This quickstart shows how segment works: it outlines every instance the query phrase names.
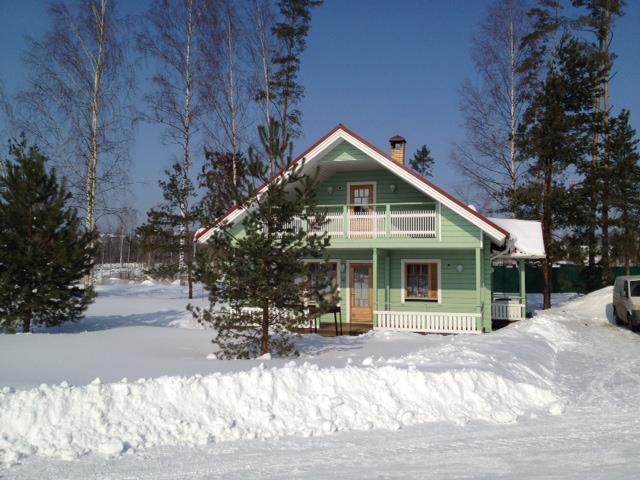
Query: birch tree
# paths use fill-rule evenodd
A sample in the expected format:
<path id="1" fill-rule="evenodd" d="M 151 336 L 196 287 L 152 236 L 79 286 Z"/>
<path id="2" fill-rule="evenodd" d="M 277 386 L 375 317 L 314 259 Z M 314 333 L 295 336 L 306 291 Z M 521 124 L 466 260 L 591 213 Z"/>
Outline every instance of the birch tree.
<path id="1" fill-rule="evenodd" d="M 461 171 L 480 191 L 482 195 L 488 196 L 499 209 L 509 212 L 514 216 L 518 213 L 509 198 L 516 189 L 522 173 L 522 165 L 518 161 L 518 132 L 531 90 L 531 77 L 534 72 L 524 67 L 530 56 L 530 45 L 521 41 L 532 32 L 532 23 L 527 15 L 528 7 L 526 0 L 493 0 L 474 40 L 472 58 L 478 78 L 477 84 L 467 79 L 460 88 L 460 109 L 464 117 L 465 141 L 454 145 L 452 154 Z"/>
<path id="2" fill-rule="evenodd" d="M 253 93 L 262 118 L 262 125 L 267 125 L 271 122 L 273 108 L 272 104 L 273 98 L 271 90 L 272 66 L 275 44 L 272 29 L 275 22 L 275 14 L 272 0 L 251 0 L 247 13 L 249 20 L 248 24 L 252 26 L 251 34 L 247 36 L 249 40 L 247 44 L 253 75 L 251 84 Z M 267 158 L 269 165 L 269 175 L 273 176 L 275 172 L 274 158 Z"/>
<path id="3" fill-rule="evenodd" d="M 239 176 L 244 168 L 239 164 L 243 159 L 242 153 L 246 146 L 247 108 L 250 102 L 249 82 L 247 78 L 246 59 L 247 48 L 245 20 L 236 3 L 230 0 L 221 0 L 215 10 L 210 9 L 207 24 L 209 41 L 203 42 L 204 60 L 201 64 L 208 81 L 201 84 L 203 100 L 213 113 L 213 121 L 207 125 L 207 136 L 209 141 L 214 143 L 207 145 L 207 151 L 226 156 L 231 160 L 230 182 L 235 189 L 240 183 Z"/>
<path id="4" fill-rule="evenodd" d="M 127 95 L 130 90 L 132 78 L 127 67 L 123 44 L 125 19 L 118 16 L 115 0 L 80 0 L 75 2 L 56 2 L 48 8 L 53 27 L 39 39 L 30 39 L 25 59 L 29 72 L 27 87 L 17 95 L 17 126 L 43 145 L 43 150 L 59 161 L 59 167 L 68 178 L 76 206 L 83 209 L 85 216 L 85 229 L 91 233 L 95 232 L 100 199 L 105 214 L 118 209 L 107 207 L 108 202 L 122 194 L 132 131 L 127 124 L 130 120 Z M 89 277 L 89 283 L 93 283 L 93 272 Z"/>
<path id="5" fill-rule="evenodd" d="M 264 125 L 269 126 L 274 119 L 280 126 L 281 142 L 299 137 L 302 115 L 298 106 L 304 95 L 304 88 L 298 80 L 302 54 L 306 48 L 306 40 L 310 30 L 312 9 L 321 5 L 322 0 L 280 0 L 276 3 L 279 11 L 275 12 L 270 2 L 263 0 L 253 0 L 250 12 L 255 31 L 251 49 L 254 64 L 257 68 L 256 97 L 264 116 Z M 269 164 L 269 171 L 273 175 L 277 169 L 283 168 L 272 155 L 267 155 L 266 160 Z"/>
<path id="6" fill-rule="evenodd" d="M 200 129 L 205 112 L 198 94 L 198 86 L 201 79 L 197 65 L 200 60 L 202 31 L 204 27 L 205 10 L 209 3 L 199 0 L 163 0 L 152 3 L 146 15 L 144 27 L 137 36 L 138 49 L 155 64 L 156 72 L 151 79 L 152 90 L 145 97 L 148 109 L 143 118 L 164 127 L 162 139 L 164 143 L 177 146 L 180 156 L 166 172 L 168 179 L 160 184 L 164 190 L 165 205 L 149 212 L 149 221 L 157 221 L 165 228 L 176 228 L 179 239 L 179 270 L 182 279 L 185 275 L 189 290 L 189 298 L 192 298 L 192 247 L 190 239 L 195 215 L 193 211 L 194 186 L 191 179 L 192 171 L 194 140 Z"/>

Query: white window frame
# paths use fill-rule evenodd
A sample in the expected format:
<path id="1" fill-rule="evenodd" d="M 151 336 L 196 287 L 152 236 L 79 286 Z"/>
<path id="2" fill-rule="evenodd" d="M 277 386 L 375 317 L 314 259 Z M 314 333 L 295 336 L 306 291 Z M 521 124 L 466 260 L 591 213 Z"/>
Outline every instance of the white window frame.
<path id="1" fill-rule="evenodd" d="M 372 193 L 373 191 L 373 203 L 370 203 L 371 207 L 372 205 L 375 213 L 375 207 L 377 204 L 377 182 L 373 181 L 364 181 L 360 182 L 347 182 L 346 202 L 345 203 L 350 209 L 353 205 L 350 203 L 351 191 L 351 185 L 369 185 L 373 186 Z"/>
<path id="2" fill-rule="evenodd" d="M 442 285 L 441 281 L 442 275 L 441 260 L 431 259 L 401 259 L 401 303 L 412 302 L 423 302 L 435 304 L 442 304 Z M 438 284 L 437 295 L 437 301 L 431 300 L 430 299 L 406 298 L 405 280 L 406 278 L 406 264 L 437 264 L 437 280 Z"/>

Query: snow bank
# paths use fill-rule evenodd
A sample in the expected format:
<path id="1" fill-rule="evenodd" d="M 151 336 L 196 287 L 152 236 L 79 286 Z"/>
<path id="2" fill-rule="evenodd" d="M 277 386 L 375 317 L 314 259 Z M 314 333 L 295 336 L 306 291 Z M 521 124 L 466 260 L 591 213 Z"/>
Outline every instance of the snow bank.
<path id="1" fill-rule="evenodd" d="M 0 385 L 0 464 L 10 465 L 31 454 L 70 459 L 91 453 L 112 456 L 156 446 L 195 445 L 241 439 L 266 439 L 290 435 L 313 436 L 337 431 L 396 428 L 427 422 L 445 422 L 461 425 L 470 422 L 510 423 L 535 413 L 562 414 L 566 402 L 556 376 L 558 354 L 579 344 L 568 322 L 592 319 L 606 323 L 610 288 L 567 303 L 489 335 L 461 336 L 422 335 L 396 332 L 374 332 L 358 337 L 321 338 L 316 335 L 305 336 L 299 345 L 304 357 L 297 363 L 274 358 L 256 367 L 256 361 L 229 361 L 205 360 L 211 348 L 207 333 L 188 329 L 141 327 L 116 328 L 84 334 L 5 336 L 1 339 L 16 356 L 18 349 L 33 360 L 30 369 L 42 369 L 44 346 L 55 344 L 61 348 L 51 357 L 52 371 L 43 373 L 44 384 L 26 382 L 24 391 Z M 108 378 L 166 375 L 151 379 L 71 386 L 62 379 L 84 382 L 93 371 Z M 58 361 L 64 351 L 77 353 L 66 363 Z M 100 370 L 92 355 L 106 367 Z M 138 293 L 126 301 L 135 303 Z M 12 356 L 4 362 L 7 371 Z"/>
<path id="2" fill-rule="evenodd" d="M 0 461 L 7 465 L 34 454 L 70 459 L 89 453 L 111 456 L 134 450 L 163 445 L 195 445 L 239 439 L 266 439 L 288 435 L 312 436 L 347 430 L 394 429 L 413 424 L 441 421 L 462 425 L 469 421 L 509 423 L 532 411 L 547 411 L 552 414 L 562 413 L 563 403 L 554 391 L 555 340 L 567 340 L 562 327 L 552 322 L 545 322 L 534 332 L 529 331 L 532 325 L 507 330 L 502 334 L 479 337 L 439 337 L 439 346 L 388 359 L 368 357 L 356 363 L 348 359 L 345 366 L 324 368 L 314 364 L 289 362 L 282 367 L 266 368 L 262 365 L 246 371 L 186 377 L 162 377 L 154 379 L 104 384 L 97 380 L 87 386 L 45 385 L 21 392 L 6 388 L 0 392 Z"/>
<path id="3" fill-rule="evenodd" d="M 435 421 L 449 421 L 464 423 L 471 419 L 492 422 L 513 422 L 527 410 L 546 408 L 556 403 L 557 398 L 550 390 L 505 379 L 495 373 L 476 370 L 436 373 L 389 366 L 374 368 L 352 367 L 322 369 L 312 364 L 295 365 L 292 361 L 287 367 L 267 369 L 260 367 L 246 372 L 187 377 L 166 377 L 145 381 L 102 384 L 98 381 L 82 387 L 44 385 L 33 390 L 0 393 L 0 455 L 4 464 L 10 464 L 25 456 L 36 454 L 70 459 L 92 452 L 114 456 L 128 450 L 163 445 L 196 445 L 228 440 L 280 437 L 286 435 L 318 435 L 343 430 L 362 430 L 376 428 L 397 429 L 404 425 Z"/>

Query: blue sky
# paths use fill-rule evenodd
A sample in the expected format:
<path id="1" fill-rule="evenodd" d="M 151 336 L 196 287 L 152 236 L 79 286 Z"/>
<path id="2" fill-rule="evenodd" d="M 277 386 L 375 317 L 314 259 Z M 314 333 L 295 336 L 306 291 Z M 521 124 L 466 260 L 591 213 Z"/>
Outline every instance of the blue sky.
<path id="1" fill-rule="evenodd" d="M 463 139 L 462 119 L 458 109 L 458 87 L 465 78 L 474 76 L 469 54 L 474 32 L 484 16 L 487 2 L 480 0 L 403 0 L 393 1 L 371 0 L 327 0 L 315 11 L 307 50 L 303 59 L 301 79 L 306 89 L 306 97 L 303 103 L 303 135 L 296 143 L 295 150 L 300 152 L 338 123 L 343 123 L 384 150 L 388 148 L 388 138 L 397 133 L 407 138 L 409 154 L 423 143 L 429 145 L 436 159 L 435 182 L 449 191 L 465 193 L 464 182 L 450 161 L 451 143 Z M 14 94 L 25 77 L 20 60 L 26 34 L 36 35 L 48 26 L 45 1 L 32 0 L 0 0 L 0 80 L 9 94 Z M 630 108 L 634 127 L 640 129 L 640 0 L 629 0 L 624 17 L 618 21 L 612 46 L 618 55 L 612 87 L 613 109 Z M 132 154 L 133 193 L 140 220 L 144 218 L 144 212 L 162 198 L 156 183 L 171 160 L 171 154 L 160 144 L 158 128 L 146 126 L 138 128 Z M 147 1 L 121 2 L 131 14 L 143 12 Z M 138 80 L 142 85 L 147 75 L 143 71 Z"/>

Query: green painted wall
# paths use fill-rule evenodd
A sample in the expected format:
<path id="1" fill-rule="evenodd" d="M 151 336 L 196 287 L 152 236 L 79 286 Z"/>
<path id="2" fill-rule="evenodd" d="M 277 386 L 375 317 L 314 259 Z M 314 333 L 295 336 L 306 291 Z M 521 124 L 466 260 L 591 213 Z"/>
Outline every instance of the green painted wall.
<path id="1" fill-rule="evenodd" d="M 341 205 L 348 204 L 348 183 L 369 182 L 376 182 L 376 203 L 411 203 L 420 202 L 432 204 L 435 209 L 437 202 L 414 187 L 406 183 L 387 170 L 380 169 L 369 171 L 338 172 L 320 184 L 316 198 L 319 205 Z M 468 221 L 445 206 L 441 206 L 440 211 L 441 216 L 440 223 L 441 234 L 439 238 L 427 239 L 407 239 L 404 243 L 409 242 L 414 244 L 419 241 L 421 245 L 441 243 L 455 247 L 472 247 L 479 246 L 479 229 Z M 343 248 L 350 244 L 359 247 L 372 244 L 369 240 L 337 239 L 333 242 L 337 248 Z M 375 241 L 379 246 L 388 248 L 397 243 L 403 243 L 398 239 L 376 239 Z M 396 190 L 391 192 L 390 184 L 396 185 Z M 332 193 L 329 193 L 329 187 L 332 187 Z"/>
<path id="2" fill-rule="evenodd" d="M 482 234 L 479 228 L 446 207 L 440 205 L 440 236 L 433 239 L 334 239 L 327 254 L 329 259 L 341 261 L 340 280 L 342 315 L 343 322 L 348 319 L 347 291 L 347 261 L 373 260 L 373 248 L 377 248 L 377 272 L 374 310 L 387 309 L 405 311 L 482 313 L 481 326 L 487 331 L 491 331 L 491 281 L 490 240 Z M 364 171 L 338 172 L 323 181 L 318 189 L 317 203 L 321 205 L 343 205 L 348 203 L 348 183 L 376 182 L 376 203 L 430 203 L 438 209 L 436 201 L 382 167 L 379 169 Z M 441 303 L 421 301 L 401 301 L 402 258 L 407 259 L 432 259 L 441 261 Z M 321 167 L 329 163 L 369 158 L 364 153 L 347 143 L 341 143 L 322 158 Z M 479 255 L 480 291 L 476 287 L 476 248 Z M 241 224 L 231 228 L 234 235 L 241 237 L 243 233 Z M 322 322 L 333 322 L 333 315 L 323 315 Z M 457 272 L 457 265 L 462 265 L 463 271 Z M 387 277 L 390 281 L 387 295 Z M 395 185 L 395 191 L 391 191 L 391 184 Z"/>
<path id="3" fill-rule="evenodd" d="M 386 250 L 378 249 L 376 303 L 373 310 L 388 310 L 426 312 L 447 312 L 480 313 L 481 309 L 475 287 L 476 283 L 475 250 L 420 250 L 416 249 L 394 250 Z M 402 270 L 402 259 L 422 259 L 441 260 L 441 282 L 442 298 L 441 303 L 422 301 L 401 301 Z M 329 254 L 330 260 L 339 260 L 344 267 L 340 273 L 341 304 L 343 315 L 343 321 L 347 321 L 348 315 L 347 311 L 348 277 L 347 261 L 361 261 L 372 260 L 374 252 L 370 249 L 365 250 L 332 250 Z M 485 254 L 485 250 L 481 250 L 481 266 L 482 282 L 481 301 L 490 306 L 491 297 L 490 282 L 490 254 Z M 482 321 L 486 331 L 490 331 L 490 307 L 486 307 Z M 325 315 L 321 320 L 325 322 L 333 322 L 333 315 Z M 387 274 L 389 278 L 389 295 L 387 299 L 386 286 Z M 463 266 L 463 272 L 456 271 L 458 264 Z M 387 261 L 384 257 L 388 257 L 389 273 L 385 268 Z"/>
<path id="4" fill-rule="evenodd" d="M 474 250 L 389 250 L 385 252 L 389 257 L 390 297 L 387 302 L 389 310 L 425 312 L 479 312 L 479 307 L 476 296 L 475 285 L 475 257 Z M 426 301 L 408 301 L 402 302 L 401 294 L 402 276 L 402 259 L 412 260 L 437 260 L 441 262 L 440 284 L 441 294 L 441 303 Z M 384 285 L 385 280 L 384 269 L 384 262 L 379 263 L 379 274 L 378 283 Z M 385 309 L 384 294 L 378 295 L 378 309 Z M 457 265 L 463 265 L 463 272 L 457 272 Z"/>

